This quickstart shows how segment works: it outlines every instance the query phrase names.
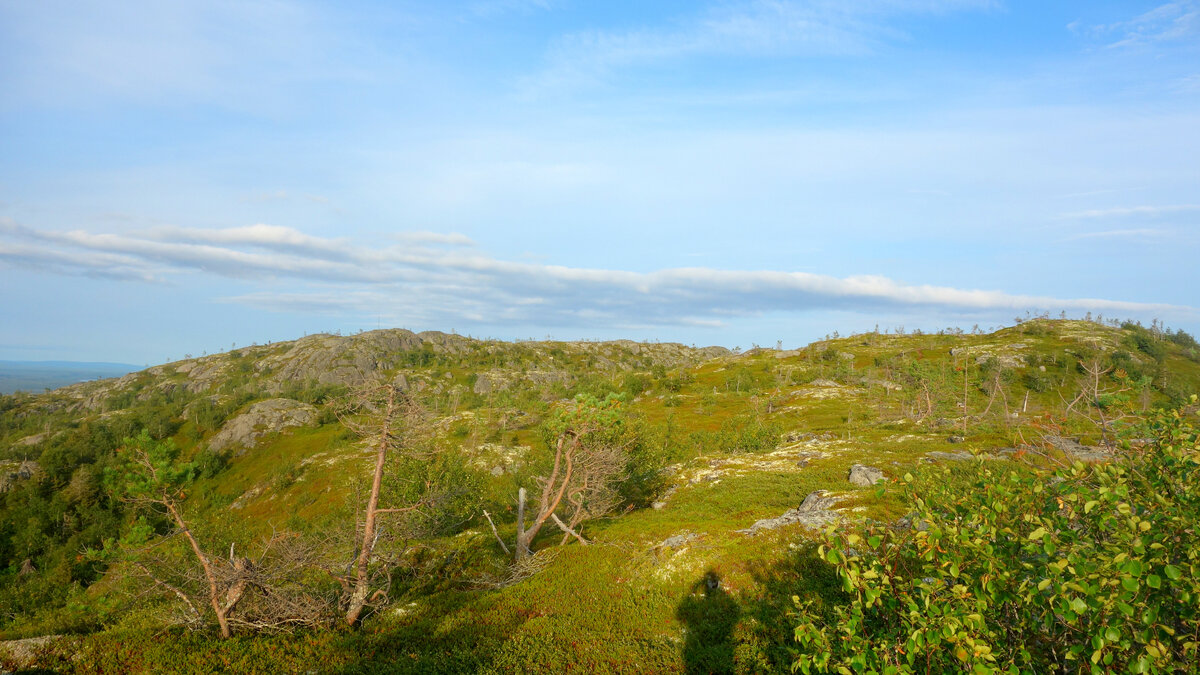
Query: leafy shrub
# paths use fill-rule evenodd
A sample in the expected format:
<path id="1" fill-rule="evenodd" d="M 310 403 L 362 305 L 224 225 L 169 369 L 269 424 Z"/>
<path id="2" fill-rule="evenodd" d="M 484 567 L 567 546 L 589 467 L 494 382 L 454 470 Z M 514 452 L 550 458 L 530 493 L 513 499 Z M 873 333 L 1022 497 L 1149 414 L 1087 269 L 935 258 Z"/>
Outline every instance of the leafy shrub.
<path id="1" fill-rule="evenodd" d="M 1037 392 L 1044 392 L 1048 391 L 1053 387 L 1054 381 L 1052 377 L 1046 373 L 1036 370 L 1029 370 L 1023 377 L 1023 381 L 1027 389 Z"/>
<path id="2" fill-rule="evenodd" d="M 1200 439 L 1190 420 L 1179 411 L 1159 413 L 1153 422 L 1154 443 L 1108 464 L 1086 466 L 1080 463 L 1051 473 L 1030 468 L 1002 469 L 980 465 L 966 486 L 947 479 L 950 470 L 904 486 L 915 508 L 913 533 L 874 525 L 862 533 L 829 534 L 819 554 L 838 571 L 849 602 L 822 613 L 798 601 L 796 637 L 801 649 L 793 667 L 802 672 L 1123 672 L 1146 673 L 1191 671 L 1200 658 L 1200 541 Z"/>
<path id="3" fill-rule="evenodd" d="M 688 372 L 683 370 L 679 370 L 666 375 L 662 380 L 662 386 L 667 390 L 671 392 L 679 392 L 686 386 L 694 382 L 694 376 Z"/>
<path id="4" fill-rule="evenodd" d="M 1166 349 L 1161 340 L 1157 339 L 1151 331 L 1139 325 L 1133 324 L 1127 324 L 1122 327 L 1131 332 L 1128 341 L 1136 348 L 1152 358 L 1157 362 L 1163 361 L 1166 356 Z"/>
<path id="5" fill-rule="evenodd" d="M 651 379 L 644 373 L 631 372 L 626 374 L 623 379 L 623 390 L 631 396 L 637 396 L 651 388 Z"/>

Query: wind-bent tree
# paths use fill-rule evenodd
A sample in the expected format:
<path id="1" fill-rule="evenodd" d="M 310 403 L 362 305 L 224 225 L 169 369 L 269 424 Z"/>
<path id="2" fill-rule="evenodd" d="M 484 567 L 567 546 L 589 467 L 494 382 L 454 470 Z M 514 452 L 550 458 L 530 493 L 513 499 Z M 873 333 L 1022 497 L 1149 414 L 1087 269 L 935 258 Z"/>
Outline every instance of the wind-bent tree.
<path id="1" fill-rule="evenodd" d="M 549 475 L 538 478 L 540 493 L 528 529 L 525 525 L 527 494 L 523 487 L 518 492 L 517 536 L 514 557 L 518 562 L 530 556 L 532 542 L 547 521 L 553 522 L 563 533 L 562 544 L 572 537 L 585 546 L 589 543 L 577 530 L 584 521 L 608 514 L 619 502 L 619 481 L 627 469 L 627 446 L 624 417 L 620 397 L 610 396 L 603 400 L 581 394 L 574 400 L 557 407 L 546 426 L 547 438 L 553 439 L 554 459 Z"/>
<path id="2" fill-rule="evenodd" d="M 164 519 L 171 535 L 180 534 L 185 539 L 199 567 L 199 575 L 189 575 L 187 570 L 179 570 L 178 577 L 199 576 L 222 637 L 231 637 L 230 617 L 246 592 L 252 563 L 246 558 L 235 556 L 231 545 L 229 559 L 207 553 L 184 517 L 181 506 L 186 498 L 185 488 L 197 475 L 196 463 L 179 462 L 179 449 L 170 441 L 155 441 L 144 429 L 138 437 L 126 439 L 124 447 L 117 451 L 117 464 L 108 471 L 106 479 L 109 488 L 117 498 L 132 505 L 141 516 L 119 544 L 111 540 L 105 545 L 110 555 L 122 557 L 159 587 L 172 593 L 184 603 L 197 621 L 202 621 L 202 615 L 192 598 L 185 583 L 173 583 L 142 561 L 142 555 L 169 538 L 153 539 L 154 528 L 145 521 L 144 516 Z"/>

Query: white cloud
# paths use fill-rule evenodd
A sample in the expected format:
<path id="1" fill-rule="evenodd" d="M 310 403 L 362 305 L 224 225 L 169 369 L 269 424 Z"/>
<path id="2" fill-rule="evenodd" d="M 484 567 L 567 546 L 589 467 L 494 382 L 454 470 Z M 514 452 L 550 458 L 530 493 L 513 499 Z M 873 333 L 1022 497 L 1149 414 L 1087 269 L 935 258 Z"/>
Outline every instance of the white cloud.
<path id="1" fill-rule="evenodd" d="M 475 245 L 474 241 L 465 235 L 458 233 L 444 233 L 425 231 L 409 231 L 396 234 L 396 238 L 401 241 L 413 244 L 426 244 L 469 247 Z"/>
<path id="2" fill-rule="evenodd" d="M 1150 228 L 1137 228 L 1133 229 L 1125 229 L 1082 233 L 1066 238 L 1066 241 L 1088 239 L 1134 238 L 1157 238 L 1165 236 L 1170 233 L 1166 230 Z"/>
<path id="3" fill-rule="evenodd" d="M 911 14 L 936 14 L 969 9 L 983 9 L 996 5 L 990 0 L 866 0 L 854 1 L 820 0 L 797 2 L 785 0 L 754 0 L 718 5 L 696 15 L 679 20 L 674 29 L 630 29 L 622 31 L 588 31 L 565 36 L 550 49 L 547 68 L 524 82 L 527 93 L 595 81 L 620 68 L 664 62 L 701 55 L 786 56 L 821 55 L 845 56 L 869 54 L 886 41 L 904 38 L 904 34 L 888 24 L 895 17 Z"/>
<path id="4" fill-rule="evenodd" d="M 1200 3 L 1196 0 L 1178 0 L 1160 5 L 1144 13 L 1125 21 L 1093 27 L 1093 32 L 1102 36 L 1115 35 L 1118 39 L 1107 46 L 1114 48 L 1126 47 L 1193 39 L 1200 34 Z"/>
<path id="5" fill-rule="evenodd" d="M 60 274 L 91 274 L 127 279 L 150 279 L 189 271 L 240 279 L 255 285 L 259 279 L 287 279 L 294 285 L 285 291 L 261 286 L 224 300 L 276 311 L 395 316 L 436 325 L 455 325 L 464 321 L 485 324 L 600 327 L 643 326 L 718 326 L 731 318 L 832 309 L 867 312 L 880 310 L 913 311 L 931 308 L 963 314 L 1033 309 L 1120 312 L 1182 312 L 1190 308 L 1106 299 L 1059 298 L 905 283 L 878 275 L 839 277 L 792 271 L 731 271 L 698 267 L 639 272 L 506 261 L 486 255 L 404 245 L 368 246 L 307 235 L 288 227 L 261 225 L 225 229 L 161 228 L 139 234 L 43 231 L 0 220 L 0 237 L 37 242 L 36 248 L 0 239 L 0 261 Z M 460 237 L 410 233 L 417 240 L 460 243 Z"/>
<path id="6" fill-rule="evenodd" d="M 1065 219 L 1088 219 L 1113 218 L 1135 216 L 1157 216 L 1181 213 L 1200 211 L 1200 205 L 1183 204 L 1183 205 L 1145 206 L 1120 207 L 1101 209 L 1094 209 L 1063 214 L 1061 217 Z"/>

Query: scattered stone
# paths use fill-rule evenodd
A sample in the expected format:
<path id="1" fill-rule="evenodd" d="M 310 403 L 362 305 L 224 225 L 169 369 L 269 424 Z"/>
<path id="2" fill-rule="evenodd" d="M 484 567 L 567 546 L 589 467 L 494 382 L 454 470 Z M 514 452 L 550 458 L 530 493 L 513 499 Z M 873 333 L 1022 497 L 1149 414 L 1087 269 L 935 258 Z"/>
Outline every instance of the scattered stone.
<path id="1" fill-rule="evenodd" d="M 209 440 L 210 451 L 220 451 L 229 448 L 234 449 L 235 455 L 241 455 L 264 435 L 282 431 L 289 428 L 316 425 L 318 418 L 315 406 L 290 399 L 277 398 L 257 402 L 244 413 L 226 422 L 220 431 Z"/>
<path id="2" fill-rule="evenodd" d="M 809 494 L 799 507 L 790 510 L 778 517 L 769 519 L 763 519 L 756 522 L 749 528 L 734 531 L 738 533 L 752 536 L 763 530 L 770 530 L 789 525 L 797 524 L 810 529 L 821 529 L 831 523 L 840 519 L 840 515 L 831 508 L 840 500 L 831 493 L 823 490 L 819 490 Z"/>
<path id="3" fill-rule="evenodd" d="M 7 464 L 7 468 L 0 463 L 0 493 L 8 492 L 15 484 L 18 480 L 27 480 L 33 478 L 40 470 L 40 466 L 38 462 L 31 460 L 25 460 L 16 465 L 15 469 L 10 471 L 5 469 L 12 467 L 15 462 Z"/>
<path id="4" fill-rule="evenodd" d="M 27 436 L 18 440 L 13 443 L 13 447 L 24 446 L 32 446 L 41 443 L 49 437 L 49 431 L 37 434 Z"/>
<path id="5" fill-rule="evenodd" d="M 972 461 L 977 457 L 966 451 L 950 452 L 934 451 L 926 454 L 926 457 L 935 461 Z M 978 458 L 987 458 L 983 454 Z"/>
<path id="6" fill-rule="evenodd" d="M 813 380 L 808 385 L 814 387 L 833 388 L 840 388 L 845 386 L 833 380 L 822 378 Z"/>
<path id="7" fill-rule="evenodd" d="M 1069 458 L 1085 462 L 1100 462 L 1112 460 L 1114 456 L 1113 450 L 1103 446 L 1084 446 L 1076 440 L 1053 435 L 1048 435 L 1044 437 L 1045 442 L 1064 453 Z"/>
<path id="8" fill-rule="evenodd" d="M 855 486 L 866 487 L 872 486 L 886 478 L 883 472 L 879 469 L 864 465 L 856 464 L 851 467 L 848 477 L 848 481 Z"/>
<path id="9" fill-rule="evenodd" d="M 675 485 L 666 490 L 657 501 L 653 502 L 651 505 L 653 510 L 661 510 L 666 506 L 668 501 L 678 489 L 678 485 Z"/>
<path id="10" fill-rule="evenodd" d="M 32 667 L 39 654 L 49 647 L 52 643 L 65 636 L 59 635 L 46 635 L 37 637 L 14 640 L 0 641 L 0 655 L 4 655 L 10 664 L 20 670 Z M 0 672 L 8 672 L 1 669 Z"/>
<path id="11" fill-rule="evenodd" d="M 701 538 L 704 535 L 686 532 L 669 537 L 654 547 L 655 550 L 672 549 L 682 548 L 688 544 Z"/>
<path id="12" fill-rule="evenodd" d="M 906 516 L 901 518 L 893 525 L 893 529 L 902 530 L 907 530 L 911 529 L 919 532 L 929 530 L 929 523 L 913 516 Z"/>
<path id="13" fill-rule="evenodd" d="M 948 442 L 953 444 L 962 443 L 966 440 L 964 436 L 958 435 L 953 435 L 948 438 Z"/>

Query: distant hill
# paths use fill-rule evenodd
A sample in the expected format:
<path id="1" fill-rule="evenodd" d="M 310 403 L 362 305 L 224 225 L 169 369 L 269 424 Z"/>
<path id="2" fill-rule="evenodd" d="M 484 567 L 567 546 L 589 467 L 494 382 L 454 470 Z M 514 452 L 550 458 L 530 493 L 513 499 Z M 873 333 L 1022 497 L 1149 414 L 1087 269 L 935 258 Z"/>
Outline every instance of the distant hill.
<path id="1" fill-rule="evenodd" d="M 39 393 L 46 389 L 53 389 L 81 382 L 121 376 L 141 369 L 140 366 L 118 363 L 96 362 L 48 361 L 8 361 L 0 360 L 0 394 L 9 394 L 19 391 Z"/>

